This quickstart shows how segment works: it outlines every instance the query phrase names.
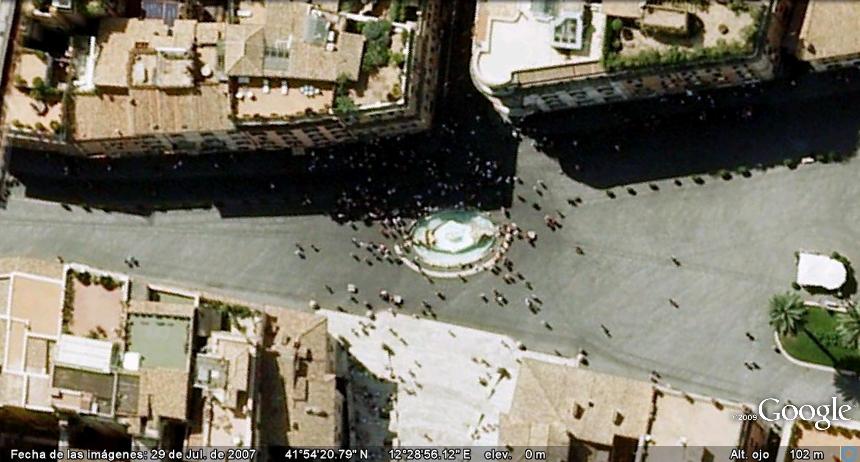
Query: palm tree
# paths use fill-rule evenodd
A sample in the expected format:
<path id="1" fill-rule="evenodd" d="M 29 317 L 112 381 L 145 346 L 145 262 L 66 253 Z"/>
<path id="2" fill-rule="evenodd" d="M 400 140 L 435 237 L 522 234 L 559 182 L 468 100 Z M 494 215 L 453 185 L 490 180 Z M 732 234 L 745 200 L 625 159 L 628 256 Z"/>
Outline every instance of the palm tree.
<path id="1" fill-rule="evenodd" d="M 860 348 L 860 308 L 855 304 L 847 309 L 846 313 L 837 315 L 838 324 L 837 327 L 837 332 L 845 346 L 851 348 L 856 349 Z"/>
<path id="2" fill-rule="evenodd" d="M 769 324 L 781 335 L 796 334 L 803 326 L 806 320 L 806 316 L 807 312 L 799 295 L 792 292 L 788 292 L 781 294 L 776 294 L 769 301 L 770 319 Z"/>

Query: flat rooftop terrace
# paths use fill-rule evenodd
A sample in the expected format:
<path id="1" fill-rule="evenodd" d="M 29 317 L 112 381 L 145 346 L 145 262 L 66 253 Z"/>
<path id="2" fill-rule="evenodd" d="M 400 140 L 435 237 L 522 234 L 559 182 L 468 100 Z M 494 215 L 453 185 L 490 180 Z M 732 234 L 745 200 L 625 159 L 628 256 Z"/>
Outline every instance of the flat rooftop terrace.
<path id="1" fill-rule="evenodd" d="M 128 351 L 140 353 L 142 357 L 141 367 L 150 368 L 162 368 L 178 370 L 186 370 L 190 348 L 189 339 L 191 327 L 191 319 L 171 316 L 136 313 L 131 313 L 128 317 L 127 325 L 128 339 Z"/>
<path id="2" fill-rule="evenodd" d="M 530 2 L 520 1 L 479 1 L 475 31 L 474 69 L 482 81 L 490 85 L 499 85 L 509 82 L 514 72 L 534 69 L 599 61 L 606 24 L 606 17 L 596 9 L 591 9 L 590 14 L 584 14 L 588 19 L 583 25 L 584 49 L 577 52 L 566 51 L 555 48 L 553 44 L 555 25 L 553 19 L 543 17 L 530 10 Z M 562 11 L 567 7 L 572 12 L 583 12 L 585 7 L 583 2 L 575 1 L 560 2 Z M 527 43 L 529 47 L 528 53 L 518 52 Z"/>

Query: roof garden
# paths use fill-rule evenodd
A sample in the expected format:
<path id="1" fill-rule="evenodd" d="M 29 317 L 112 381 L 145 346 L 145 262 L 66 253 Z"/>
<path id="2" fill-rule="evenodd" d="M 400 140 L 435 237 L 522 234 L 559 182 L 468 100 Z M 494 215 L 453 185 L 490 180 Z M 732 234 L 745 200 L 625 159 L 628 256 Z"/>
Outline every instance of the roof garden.
<path id="1" fill-rule="evenodd" d="M 53 133 L 59 133 L 62 129 L 63 116 L 62 101 L 62 82 L 57 82 L 62 76 L 61 69 L 55 65 L 50 56 L 39 50 L 24 49 L 14 57 L 13 66 L 14 75 L 12 85 L 7 86 L 5 98 L 7 111 L 6 117 L 14 129 L 47 135 Z"/>
<path id="2" fill-rule="evenodd" d="M 649 2 L 640 8 L 622 4 L 620 0 L 606 3 L 604 11 L 607 15 L 607 26 L 603 49 L 602 63 L 607 70 L 619 70 L 661 65 L 674 65 L 697 61 L 715 61 L 751 55 L 756 50 L 759 31 L 764 23 L 767 2 L 762 0 L 742 1 L 678 0 L 667 2 Z"/>

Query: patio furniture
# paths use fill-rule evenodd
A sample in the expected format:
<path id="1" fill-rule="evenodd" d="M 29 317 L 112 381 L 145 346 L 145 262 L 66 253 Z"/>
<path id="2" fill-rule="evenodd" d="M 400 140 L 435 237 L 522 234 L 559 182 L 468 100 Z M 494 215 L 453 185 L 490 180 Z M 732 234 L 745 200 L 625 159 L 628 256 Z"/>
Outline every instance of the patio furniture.
<path id="1" fill-rule="evenodd" d="M 288 81 L 284 80 L 281 85 L 281 92 L 283 95 L 287 95 L 289 91 Z"/>
<path id="2" fill-rule="evenodd" d="M 262 90 L 261 90 L 263 94 L 269 94 L 270 92 L 270 88 L 268 79 L 264 79 L 263 82 L 262 86 Z"/>

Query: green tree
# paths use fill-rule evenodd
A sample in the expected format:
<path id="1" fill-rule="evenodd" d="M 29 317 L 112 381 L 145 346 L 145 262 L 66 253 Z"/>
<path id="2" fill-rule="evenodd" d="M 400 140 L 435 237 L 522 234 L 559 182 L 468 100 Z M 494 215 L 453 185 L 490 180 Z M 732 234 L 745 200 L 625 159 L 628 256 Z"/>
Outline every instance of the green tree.
<path id="1" fill-rule="evenodd" d="M 390 44 L 391 22 L 386 20 L 381 20 L 377 21 L 373 21 L 365 23 L 362 32 L 368 41 L 374 42 L 378 41 L 385 44 L 386 46 Z"/>
<path id="2" fill-rule="evenodd" d="M 362 30 L 367 42 L 364 54 L 362 58 L 362 70 L 365 72 L 373 72 L 379 68 L 388 64 L 390 58 L 391 30 L 391 22 L 384 20 L 370 22 L 364 23 Z"/>
<path id="3" fill-rule="evenodd" d="M 849 348 L 856 349 L 860 348 L 860 308 L 856 305 L 849 307 L 846 313 L 840 314 L 837 317 L 838 324 L 836 329 L 841 341 L 843 345 Z"/>
<path id="4" fill-rule="evenodd" d="M 87 2 L 84 9 L 84 15 L 91 17 L 99 17 L 107 15 L 107 9 L 103 1 L 99 0 L 92 0 Z"/>
<path id="5" fill-rule="evenodd" d="M 791 292 L 786 292 L 782 294 L 777 294 L 772 297 L 769 302 L 769 324 L 781 335 L 796 334 L 803 326 L 806 320 L 807 312 L 799 295 Z"/>
<path id="6" fill-rule="evenodd" d="M 358 109 L 358 107 L 352 99 L 348 96 L 339 96 L 335 99 L 335 103 L 334 110 L 335 114 L 340 117 L 347 117 L 353 115 Z"/>
<path id="7" fill-rule="evenodd" d="M 337 77 L 335 83 L 335 96 L 344 96 L 348 94 L 349 76 L 345 73 L 340 73 Z"/>
<path id="8" fill-rule="evenodd" d="M 366 72 L 372 72 L 388 64 L 390 52 L 388 48 L 381 46 L 377 43 L 373 42 L 369 42 L 362 59 L 362 70 Z"/>

